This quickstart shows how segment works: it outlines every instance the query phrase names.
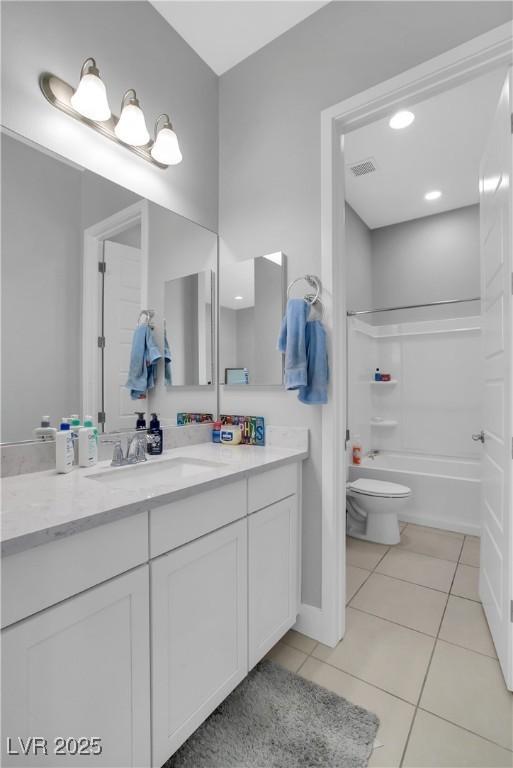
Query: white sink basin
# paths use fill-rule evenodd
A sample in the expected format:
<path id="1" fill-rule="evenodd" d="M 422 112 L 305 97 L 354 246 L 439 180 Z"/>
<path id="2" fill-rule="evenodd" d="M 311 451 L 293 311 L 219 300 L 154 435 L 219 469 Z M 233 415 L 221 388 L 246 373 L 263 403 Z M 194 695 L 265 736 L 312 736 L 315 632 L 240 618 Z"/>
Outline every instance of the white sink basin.
<path id="1" fill-rule="evenodd" d="M 88 479 L 121 488 L 139 488 L 143 485 L 159 485 L 167 481 L 183 479 L 213 471 L 226 465 L 222 463 L 208 460 L 184 457 L 177 457 L 163 461 L 143 463 L 114 468 L 88 476 Z"/>

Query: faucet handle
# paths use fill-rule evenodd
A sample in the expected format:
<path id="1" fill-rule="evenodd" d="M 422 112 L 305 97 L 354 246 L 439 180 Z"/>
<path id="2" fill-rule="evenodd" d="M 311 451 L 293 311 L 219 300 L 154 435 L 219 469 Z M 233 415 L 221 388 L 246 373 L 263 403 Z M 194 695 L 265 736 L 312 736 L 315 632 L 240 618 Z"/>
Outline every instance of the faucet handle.
<path id="1" fill-rule="evenodd" d="M 114 443 L 113 455 L 112 457 L 111 466 L 122 466 L 125 462 L 122 447 L 121 440 L 109 441 Z"/>

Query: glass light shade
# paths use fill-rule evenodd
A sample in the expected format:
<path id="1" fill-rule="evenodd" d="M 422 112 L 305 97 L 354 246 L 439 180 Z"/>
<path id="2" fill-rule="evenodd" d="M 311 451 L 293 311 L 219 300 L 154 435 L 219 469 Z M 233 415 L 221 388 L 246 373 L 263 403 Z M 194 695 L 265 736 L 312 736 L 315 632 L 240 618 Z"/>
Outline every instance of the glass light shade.
<path id="1" fill-rule="evenodd" d="M 141 146 L 145 145 L 149 142 L 150 136 L 146 126 L 144 114 L 141 108 L 137 105 L 133 103 L 128 103 L 123 108 L 119 120 L 116 125 L 114 130 L 117 137 L 125 143 L 134 146 Z"/>
<path id="2" fill-rule="evenodd" d="M 111 116 L 111 110 L 108 102 L 105 85 L 99 76 L 91 73 L 86 73 L 82 76 L 76 91 L 71 98 L 71 104 L 75 110 L 85 117 L 95 121 L 107 121 Z"/>
<path id="3" fill-rule="evenodd" d="M 399 130 L 403 129 L 407 127 L 412 124 L 415 119 L 415 115 L 411 111 L 405 110 L 401 110 L 394 114 L 390 120 L 389 125 L 392 129 Z"/>
<path id="4" fill-rule="evenodd" d="M 182 162 L 182 155 L 179 146 L 177 136 L 172 128 L 164 127 L 159 130 L 154 144 L 151 150 L 151 155 L 156 161 L 166 165 L 174 165 Z"/>

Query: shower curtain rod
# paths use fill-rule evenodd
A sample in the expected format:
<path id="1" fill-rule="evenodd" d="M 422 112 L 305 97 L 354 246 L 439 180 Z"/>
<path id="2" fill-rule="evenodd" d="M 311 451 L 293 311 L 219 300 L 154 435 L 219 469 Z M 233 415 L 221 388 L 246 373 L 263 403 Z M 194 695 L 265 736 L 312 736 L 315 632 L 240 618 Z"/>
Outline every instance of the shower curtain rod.
<path id="1" fill-rule="evenodd" d="M 356 311 L 347 311 L 347 316 L 355 316 L 374 313 L 385 312 L 408 309 L 429 307 L 452 304 L 480 301 L 480 297 L 476 297 L 472 298 L 457 299 L 443 300 L 421 304 L 408 305 L 384 308 L 380 308 Z"/>

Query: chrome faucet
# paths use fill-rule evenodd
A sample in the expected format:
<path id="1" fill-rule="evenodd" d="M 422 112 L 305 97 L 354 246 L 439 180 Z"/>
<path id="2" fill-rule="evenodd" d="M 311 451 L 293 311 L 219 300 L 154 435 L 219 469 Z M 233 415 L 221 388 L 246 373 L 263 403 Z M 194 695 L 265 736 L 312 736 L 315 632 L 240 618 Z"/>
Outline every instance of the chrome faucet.
<path id="1" fill-rule="evenodd" d="M 121 438 L 117 438 L 112 440 L 104 440 L 105 443 L 111 443 L 114 445 L 111 463 L 111 467 L 120 467 L 129 464 L 141 463 L 147 461 L 146 450 L 147 446 L 146 437 L 146 431 L 140 430 L 127 436 L 126 453 L 123 450 Z"/>

